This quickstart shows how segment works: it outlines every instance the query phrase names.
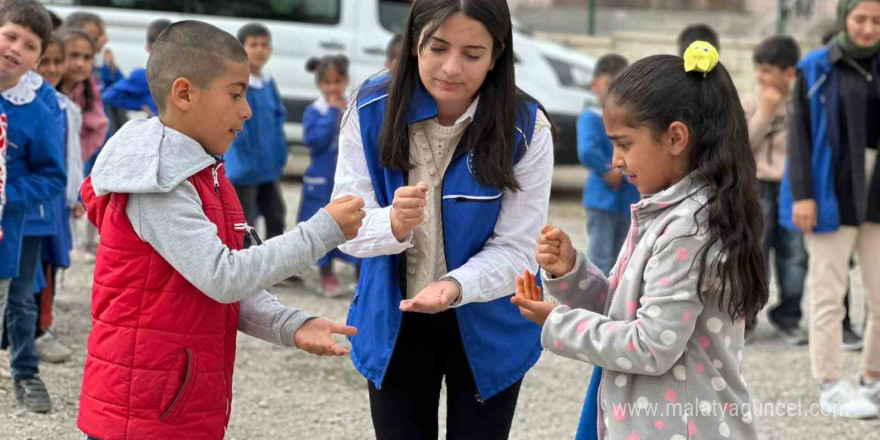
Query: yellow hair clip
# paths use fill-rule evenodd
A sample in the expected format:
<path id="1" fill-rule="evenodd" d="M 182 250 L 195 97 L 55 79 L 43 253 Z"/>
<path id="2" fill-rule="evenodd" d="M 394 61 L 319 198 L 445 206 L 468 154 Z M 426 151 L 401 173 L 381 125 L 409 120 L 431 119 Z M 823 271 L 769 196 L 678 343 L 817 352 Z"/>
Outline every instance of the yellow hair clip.
<path id="1" fill-rule="evenodd" d="M 687 49 L 683 55 L 684 61 L 684 67 L 686 72 L 694 71 L 703 73 L 704 76 L 715 68 L 719 61 L 719 55 L 715 47 L 709 43 L 704 41 L 694 41 Z"/>

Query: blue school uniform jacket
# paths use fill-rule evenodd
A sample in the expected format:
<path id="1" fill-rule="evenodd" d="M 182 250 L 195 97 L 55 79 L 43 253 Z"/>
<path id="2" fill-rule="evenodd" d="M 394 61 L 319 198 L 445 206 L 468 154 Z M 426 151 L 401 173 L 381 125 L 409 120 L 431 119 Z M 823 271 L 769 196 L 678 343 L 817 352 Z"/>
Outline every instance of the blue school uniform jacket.
<path id="1" fill-rule="evenodd" d="M 342 112 L 338 108 L 328 105 L 325 99 L 320 98 L 307 107 L 303 116 L 303 139 L 310 152 L 310 163 L 303 177 L 302 205 L 299 211 L 298 222 L 306 221 L 330 201 L 331 196 L 334 185 L 334 177 L 338 154 L 338 138 Z"/>
<path id="2" fill-rule="evenodd" d="M 37 99 L 43 103 L 49 109 L 53 116 L 54 124 L 59 128 L 58 135 L 61 139 L 56 143 L 60 148 L 56 153 L 60 159 L 62 164 L 65 164 L 64 136 L 66 124 L 66 117 L 64 112 L 58 104 L 57 91 L 39 75 L 32 71 L 23 77 L 23 82 L 33 89 L 36 93 Z M 57 208 L 57 204 L 50 200 L 31 207 L 25 214 L 24 236 L 47 236 L 54 235 L 58 229 L 58 223 L 63 212 Z"/>
<path id="3" fill-rule="evenodd" d="M 619 188 L 615 189 L 606 183 L 602 177 L 612 167 L 613 146 L 606 133 L 600 110 L 595 108 L 582 111 L 577 120 L 577 150 L 579 160 L 590 172 L 584 187 L 582 200 L 584 207 L 616 214 L 630 215 L 630 206 L 640 200 L 640 195 L 636 187 L 624 179 Z"/>
<path id="4" fill-rule="evenodd" d="M 102 100 L 106 106 L 110 106 L 135 111 L 141 111 L 145 105 L 149 108 L 153 115 L 158 115 L 158 110 L 150 92 L 145 69 L 139 68 L 132 71 L 128 77 L 121 79 L 104 89 L 102 93 Z"/>
<path id="5" fill-rule="evenodd" d="M 7 203 L 2 221 L 5 238 L 0 243 L 0 279 L 16 277 L 18 273 L 25 214 L 28 208 L 50 200 L 64 191 L 66 179 L 62 157 L 56 153 L 63 148 L 61 130 L 52 113 L 43 101 L 37 98 L 37 93 L 23 81 L 0 94 L 0 104 L 6 111 L 8 120 L 7 141 Z"/>
<path id="6" fill-rule="evenodd" d="M 807 94 L 809 115 L 795 114 L 791 118 L 809 117 L 809 136 L 810 154 L 802 160 L 809 161 L 810 176 L 801 173 L 791 176 L 791 151 L 780 190 L 779 224 L 789 230 L 798 230 L 792 221 L 793 205 L 796 198 L 792 187 L 793 181 L 799 188 L 812 187 L 812 197 L 817 203 L 817 226 L 813 229 L 817 234 L 838 231 L 841 222 L 834 177 L 836 156 L 839 151 L 844 126 L 841 120 L 840 72 L 834 65 L 833 51 L 838 50 L 831 45 L 827 45 L 808 54 L 799 62 L 798 67 Z M 798 133 L 792 133 L 790 140 L 804 138 Z M 792 128 L 799 124 L 793 120 Z M 880 60 L 880 54 L 876 54 L 877 59 Z"/>
<path id="7" fill-rule="evenodd" d="M 280 178 L 286 162 L 288 150 L 283 127 L 287 114 L 280 95 L 274 81 L 267 73 L 260 77 L 251 75 L 249 88 L 247 92 L 247 100 L 252 112 L 252 117 L 244 123 L 244 128 L 225 155 L 227 176 L 235 186 L 251 186 L 271 182 Z"/>
<path id="8" fill-rule="evenodd" d="M 472 370 L 479 399 L 486 400 L 517 382 L 538 359 L 542 349 L 539 341 L 541 329 L 523 318 L 508 296 L 488 302 L 467 304 L 455 309 L 464 348 Z M 360 329 L 359 335 L 350 338 L 352 345 L 351 358 L 356 369 L 376 386 L 381 387 L 400 329 L 402 314 L 398 307 L 403 297 L 405 254 L 364 258 L 358 287 L 349 310 L 348 323 Z M 466 152 L 452 159 L 443 178 L 442 222 L 447 268 L 452 271 L 463 265 L 483 248 L 484 243 L 491 237 L 501 209 L 501 197 L 486 200 L 502 192 L 497 186 L 480 184 L 471 170 L 472 152 Z M 364 83 L 356 98 L 365 157 L 378 204 L 385 208 L 392 203 L 395 190 L 405 185 L 405 178 L 402 172 L 381 167 L 379 157 L 379 135 L 386 111 L 388 76 L 383 76 Z M 411 95 L 407 124 L 434 118 L 438 113 L 436 103 L 420 83 Z M 533 133 L 538 105 L 531 102 L 517 112 L 516 160 L 522 157 Z"/>

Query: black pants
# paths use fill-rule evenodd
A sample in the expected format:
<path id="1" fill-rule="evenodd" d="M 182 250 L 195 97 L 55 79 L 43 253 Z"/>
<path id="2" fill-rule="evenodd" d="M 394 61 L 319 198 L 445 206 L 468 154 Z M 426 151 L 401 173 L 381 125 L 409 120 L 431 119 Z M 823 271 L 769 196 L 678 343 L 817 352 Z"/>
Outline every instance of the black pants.
<path id="1" fill-rule="evenodd" d="M 281 194 L 279 182 L 275 181 L 252 186 L 234 186 L 243 209 L 246 220 L 249 225 L 254 226 L 257 216 L 262 214 L 266 223 L 266 239 L 283 234 L 285 230 L 286 207 Z"/>
<path id="2" fill-rule="evenodd" d="M 522 380 L 483 402 L 479 400 L 471 370 L 463 348 L 455 312 L 451 310 L 435 315 L 404 313 L 401 331 L 381 389 L 377 389 L 371 381 L 369 385 L 370 406 L 377 440 L 436 440 L 438 436 L 438 412 L 441 383 L 445 376 L 447 392 L 447 440 L 474 439 L 487 440 L 508 438 Z"/>

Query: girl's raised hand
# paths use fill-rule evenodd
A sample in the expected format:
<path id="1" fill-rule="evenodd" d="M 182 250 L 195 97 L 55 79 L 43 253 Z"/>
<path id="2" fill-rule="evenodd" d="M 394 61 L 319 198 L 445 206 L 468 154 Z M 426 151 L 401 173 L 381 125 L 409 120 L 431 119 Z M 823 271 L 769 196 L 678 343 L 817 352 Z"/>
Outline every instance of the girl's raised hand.
<path id="1" fill-rule="evenodd" d="M 556 306 L 554 303 L 544 302 L 541 293 L 541 288 L 537 286 L 535 276 L 526 270 L 521 277 L 516 277 L 516 293 L 511 300 L 514 305 L 518 306 L 522 315 L 527 319 L 539 325 L 543 325 L 549 315 Z"/>
<path id="2" fill-rule="evenodd" d="M 537 242 L 536 253 L 536 259 L 540 266 L 548 273 L 555 277 L 560 277 L 565 275 L 573 270 L 576 260 L 576 254 L 569 236 L 559 228 L 549 225 L 545 225 Z"/>

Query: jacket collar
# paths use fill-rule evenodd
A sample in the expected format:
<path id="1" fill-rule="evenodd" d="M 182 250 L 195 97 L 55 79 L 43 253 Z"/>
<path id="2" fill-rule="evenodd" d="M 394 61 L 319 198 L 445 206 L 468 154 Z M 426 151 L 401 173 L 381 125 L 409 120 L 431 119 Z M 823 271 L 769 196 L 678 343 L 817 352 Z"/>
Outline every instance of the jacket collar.
<path id="1" fill-rule="evenodd" d="M 679 203 L 687 199 L 695 197 L 697 202 L 704 205 L 708 200 L 709 184 L 694 177 L 694 173 L 691 173 L 675 184 L 659 193 L 644 198 L 634 205 L 633 209 L 641 213 L 645 213 L 662 210 Z"/>
<path id="2" fill-rule="evenodd" d="M 418 122 L 435 118 L 439 113 L 436 102 L 433 97 L 429 94 L 420 81 L 411 95 L 407 123 L 409 125 Z M 454 122 L 456 126 L 469 118 L 473 120 L 479 101 L 479 95 L 472 102 L 464 113 Z"/>
<path id="3" fill-rule="evenodd" d="M 21 79 L 17 85 L 2 92 L 2 97 L 12 104 L 18 106 L 30 104 L 36 97 L 36 92 L 29 83 L 25 81 L 26 76 Z"/>

